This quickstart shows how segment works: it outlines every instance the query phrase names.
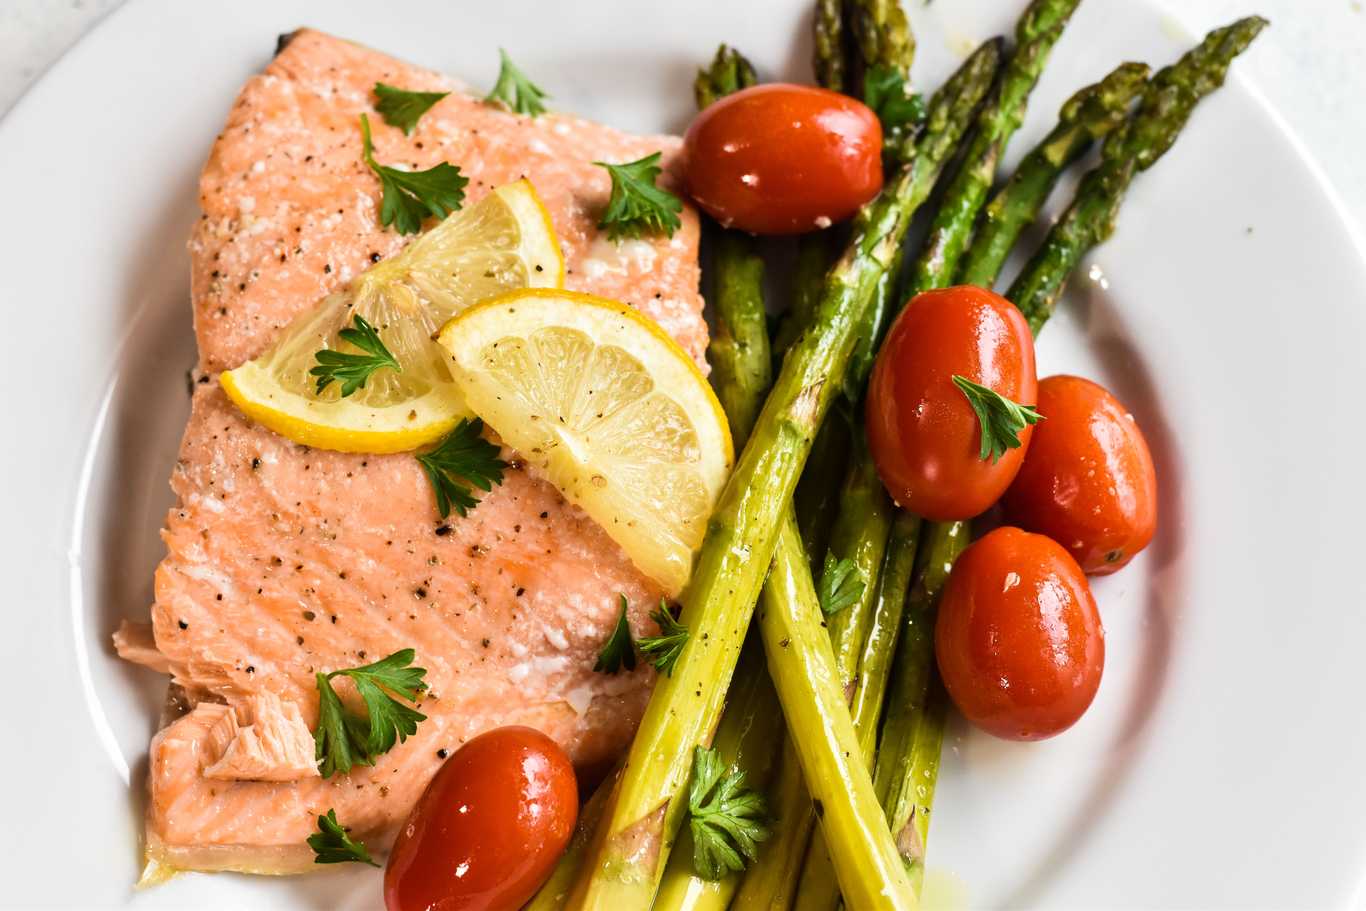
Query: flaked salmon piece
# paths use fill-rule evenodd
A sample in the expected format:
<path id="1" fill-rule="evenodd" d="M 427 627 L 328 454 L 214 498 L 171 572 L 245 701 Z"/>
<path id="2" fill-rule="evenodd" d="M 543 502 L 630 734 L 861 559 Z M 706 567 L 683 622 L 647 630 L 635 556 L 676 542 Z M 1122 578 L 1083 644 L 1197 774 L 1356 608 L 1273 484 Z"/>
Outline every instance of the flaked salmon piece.
<path id="1" fill-rule="evenodd" d="M 530 724 L 558 740 L 580 767 L 605 765 L 629 743 L 654 679 L 648 666 L 610 677 L 591 670 L 625 595 L 638 633 L 663 594 L 601 529 L 507 451 L 508 475 L 467 517 L 439 521 L 430 484 L 411 454 L 374 456 L 318 451 L 294 444 L 242 417 L 214 382 L 214 375 L 264 351 L 288 321 L 406 242 L 378 225 L 379 186 L 361 161 L 358 115 L 369 112 L 379 161 L 421 168 L 449 159 L 469 177 L 467 205 L 500 184 L 527 176 L 547 204 L 566 254 L 567 286 L 628 302 L 657 320 L 701 365 L 707 337 L 698 288 L 698 220 L 690 208 L 674 237 L 609 244 L 595 226 L 610 193 L 610 177 L 592 161 L 630 161 L 660 149 L 669 179 L 677 181 L 679 142 L 675 137 L 635 137 L 564 114 L 527 118 L 490 107 L 457 90 L 424 115 L 411 137 L 383 124 L 371 108 L 375 81 L 424 90 L 455 88 L 441 76 L 319 32 L 303 31 L 240 93 L 201 177 L 203 216 L 190 239 L 199 377 L 172 484 L 178 499 L 162 533 L 169 553 L 156 571 L 151 643 L 132 626 L 120 633 L 119 653 L 170 673 L 186 711 L 152 740 L 147 842 L 150 861 L 179 868 L 280 873 L 314 869 L 305 840 L 328 808 L 373 848 L 384 848 L 445 756 L 482 730 L 505 724 Z M 249 780 L 298 772 L 301 734 L 318 719 L 314 673 L 365 664 L 403 648 L 414 648 L 430 687 L 417 705 L 428 719 L 373 766 L 325 779 Z M 263 712 L 277 728 L 243 740 Z M 342 699 L 354 699 L 349 681 L 337 678 Z"/>

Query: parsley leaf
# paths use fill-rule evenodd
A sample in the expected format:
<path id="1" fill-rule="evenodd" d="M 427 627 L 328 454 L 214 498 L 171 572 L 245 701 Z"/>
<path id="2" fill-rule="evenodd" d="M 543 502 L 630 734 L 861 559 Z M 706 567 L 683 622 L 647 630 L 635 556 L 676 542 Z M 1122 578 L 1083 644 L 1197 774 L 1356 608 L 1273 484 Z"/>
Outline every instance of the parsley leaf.
<path id="1" fill-rule="evenodd" d="M 402 367 L 380 338 L 374 327 L 358 314 L 353 317 L 354 328 L 343 328 L 339 333 L 341 340 L 349 343 L 367 353 L 357 354 L 325 349 L 316 352 L 315 357 L 317 364 L 308 372 L 316 378 L 316 394 L 320 394 L 334 381 L 342 382 L 341 397 L 347 397 L 363 386 L 375 371 L 387 367 L 401 373 Z"/>
<path id="2" fill-rule="evenodd" d="M 607 169 L 612 179 L 611 197 L 597 227 L 607 229 L 609 238 L 615 242 L 623 237 L 639 237 L 643 232 L 663 233 L 670 237 L 682 225 L 678 215 L 683 209 L 682 201 L 672 193 L 657 186 L 656 180 L 662 169 L 658 165 L 663 153 L 657 152 L 633 162 L 617 165 L 599 161 L 593 163 Z"/>
<path id="3" fill-rule="evenodd" d="M 837 559 L 831 551 L 826 553 L 820 578 L 816 588 L 821 611 L 827 616 L 833 615 L 855 603 L 862 595 L 866 588 L 866 583 L 853 560 L 849 558 Z"/>
<path id="4" fill-rule="evenodd" d="M 519 114 L 534 116 L 544 113 L 546 109 L 542 101 L 549 96 L 535 84 L 514 64 L 505 50 L 500 48 L 500 68 L 497 82 L 485 99 L 486 103 L 499 104 Z"/>
<path id="5" fill-rule="evenodd" d="M 620 611 L 615 627 L 600 651 L 593 670 L 604 674 L 616 674 L 624 667 L 628 672 L 636 668 L 636 659 L 633 642 L 627 616 L 628 601 L 624 595 L 620 595 Z"/>
<path id="6" fill-rule="evenodd" d="M 404 130 L 405 135 L 411 135 L 421 116 L 434 105 L 448 95 L 450 92 L 426 92 L 405 90 L 376 81 L 373 91 L 378 99 L 376 110 L 384 119 L 386 123 Z"/>
<path id="7" fill-rule="evenodd" d="M 907 137 L 916 132 L 923 123 L 926 116 L 926 107 L 922 96 L 910 92 L 903 72 L 893 67 L 878 65 L 869 69 L 864 78 L 864 101 L 877 115 L 883 128 L 885 153 L 894 157 L 902 147 Z"/>
<path id="8" fill-rule="evenodd" d="M 757 844 L 769 837 L 766 802 L 762 794 L 744 786 L 745 772 L 736 770 L 726 771 L 718 751 L 695 746 L 692 779 L 689 788 L 689 826 L 694 842 L 693 867 L 698 876 L 710 881 L 718 881 L 729 872 L 740 872 L 757 857 Z"/>
<path id="9" fill-rule="evenodd" d="M 427 170 L 410 172 L 380 165 L 374 160 L 368 116 L 363 113 L 360 118 L 363 141 L 363 156 L 366 163 L 380 180 L 383 193 L 379 220 L 383 226 L 393 225 L 401 235 L 420 233 L 423 219 L 428 215 L 440 219 L 461 208 L 464 197 L 464 188 L 468 182 L 458 168 L 444 161 Z"/>
<path id="10" fill-rule="evenodd" d="M 658 671 L 670 676 L 681 652 L 689 638 L 689 630 L 674 617 L 666 601 L 661 600 L 659 609 L 651 613 L 650 617 L 660 628 L 660 636 L 643 637 L 638 640 L 638 646 L 641 652 Z"/>
<path id="11" fill-rule="evenodd" d="M 953 375 L 952 380 L 968 400 L 979 421 L 981 433 L 979 458 L 983 460 L 990 458 L 994 464 L 1009 449 L 1017 448 L 1021 445 L 1018 435 L 1026 426 L 1034 424 L 1044 418 L 1032 407 L 1016 403 L 985 386 L 976 383 L 960 375 Z"/>
<path id="12" fill-rule="evenodd" d="M 319 832 L 308 837 L 306 842 L 315 852 L 315 863 L 320 864 L 359 862 L 379 867 L 369 854 L 363 842 L 354 840 L 349 836 L 349 831 L 338 822 L 334 809 L 329 809 L 326 815 L 316 818 Z"/>
<path id="13" fill-rule="evenodd" d="M 473 494 L 471 488 L 476 487 L 486 492 L 492 490 L 493 485 L 503 483 L 503 470 L 509 466 L 499 456 L 499 448 L 482 437 L 483 424 L 482 419 L 477 418 L 472 421 L 464 418 L 434 449 L 416 456 L 434 488 L 439 515 L 444 519 L 454 510 L 462 517 L 477 505 L 478 499 Z"/>
<path id="14" fill-rule="evenodd" d="M 318 726 L 315 732 L 315 754 L 322 777 L 327 778 L 336 772 L 347 773 L 355 765 L 373 765 L 374 759 L 416 732 L 417 726 L 427 716 L 393 698 L 392 691 L 411 703 L 426 686 L 422 679 L 427 672 L 424 668 L 408 666 L 416 659 L 414 649 L 402 649 L 377 662 L 360 667 L 315 674 L 320 701 Z M 352 680 L 366 707 L 367 716 L 363 718 L 347 711 L 331 684 L 331 679 L 344 675 Z"/>

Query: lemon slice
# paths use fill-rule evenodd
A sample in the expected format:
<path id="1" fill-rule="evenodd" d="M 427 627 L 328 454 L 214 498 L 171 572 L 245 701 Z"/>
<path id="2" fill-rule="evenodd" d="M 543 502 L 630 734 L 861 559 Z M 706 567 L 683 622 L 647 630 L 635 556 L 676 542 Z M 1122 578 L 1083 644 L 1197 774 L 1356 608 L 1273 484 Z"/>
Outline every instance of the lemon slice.
<path id="1" fill-rule="evenodd" d="M 564 260 L 548 214 L 529 181 L 523 180 L 495 190 L 477 204 L 454 213 L 392 257 L 381 262 L 295 320 L 271 349 L 256 359 L 219 376 L 224 390 L 245 414 L 293 441 L 319 448 L 378 453 L 410 450 L 443 436 L 468 411 L 433 336 L 444 323 L 473 304 L 516 288 L 563 286 Z M 343 397 L 337 382 L 318 392 L 311 371 L 319 349 L 358 351 L 339 338 L 340 331 L 352 325 L 357 314 L 373 325 L 402 370 L 378 369 L 352 395 Z"/>
<path id="2" fill-rule="evenodd" d="M 654 322 L 628 306 L 589 295 L 559 290 L 527 290 L 507 294 L 466 311 L 446 325 L 439 337 L 469 407 L 526 459 L 539 467 L 570 501 L 580 506 L 620 544 L 639 569 L 675 594 L 684 587 L 713 506 L 728 476 L 733 458 L 732 442 L 722 408 L 692 359 Z"/>

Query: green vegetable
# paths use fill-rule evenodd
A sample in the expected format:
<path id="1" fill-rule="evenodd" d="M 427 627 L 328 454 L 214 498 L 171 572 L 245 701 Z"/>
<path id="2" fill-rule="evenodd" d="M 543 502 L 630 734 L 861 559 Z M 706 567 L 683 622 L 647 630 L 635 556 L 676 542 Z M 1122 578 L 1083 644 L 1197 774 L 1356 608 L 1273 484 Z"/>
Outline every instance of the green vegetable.
<path id="1" fill-rule="evenodd" d="M 1009 449 L 1019 448 L 1021 444 L 1018 435 L 1025 427 L 1036 423 L 1043 418 L 1032 406 L 1021 405 L 986 387 L 959 375 L 953 375 L 952 381 L 967 399 L 979 421 L 980 431 L 979 459 L 985 460 L 989 458 L 994 464 Z"/>
<path id="2" fill-rule="evenodd" d="M 376 82 L 373 91 L 377 98 L 376 110 L 387 124 L 402 129 L 406 135 L 411 135 L 421 116 L 434 105 L 447 96 L 450 92 L 425 92 L 400 89 L 381 82 Z"/>
<path id="3" fill-rule="evenodd" d="M 315 355 L 317 363 L 309 372 L 316 378 L 315 394 L 321 394 L 332 382 L 341 382 L 341 397 L 348 397 L 364 385 L 375 371 L 387 367 L 401 373 L 402 367 L 380 338 L 374 327 L 358 314 L 353 317 L 354 327 L 343 328 L 339 333 L 340 338 L 365 352 L 361 355 L 321 348 Z"/>
<path id="4" fill-rule="evenodd" d="M 860 573 L 857 564 L 850 558 L 837 559 L 833 553 L 828 551 L 816 589 L 821 610 L 827 616 L 837 613 L 858 601 L 867 588 L 867 584 Z"/>
<path id="5" fill-rule="evenodd" d="M 809 793 L 827 843 L 841 890 L 850 908 L 910 909 L 917 904 L 892 837 L 885 825 L 849 713 L 844 678 L 832 652 L 793 517 L 789 509 L 780 532 L 781 537 L 758 616 L 770 670 Z"/>
<path id="6" fill-rule="evenodd" d="M 710 301 L 716 313 L 716 326 L 708 350 L 708 359 L 713 369 L 711 380 L 729 421 L 732 436 L 738 447 L 747 438 L 763 403 L 763 395 L 771 384 L 773 370 L 763 306 L 763 261 L 754 238 L 739 232 L 719 229 L 714 232 L 713 261 L 714 285 Z"/>
<path id="7" fill-rule="evenodd" d="M 1098 83 L 1081 89 L 1062 106 L 1056 126 L 1022 161 L 1016 171 L 985 207 L 972 244 L 962 262 L 958 283 L 990 287 L 1001 269 L 1006 257 L 1026 228 L 1033 224 L 1065 169 L 1084 154 L 1094 141 L 1111 133 L 1126 123 L 1131 103 L 1142 91 L 1151 70 L 1145 63 L 1123 63 Z"/>
<path id="8" fill-rule="evenodd" d="M 383 193 L 380 212 L 381 225 L 392 226 L 402 235 L 420 233 L 423 221 L 428 215 L 440 219 L 461 208 L 468 179 L 463 176 L 458 168 L 444 161 L 427 170 L 410 172 L 378 164 L 374 158 L 368 115 L 362 114 L 360 119 L 363 142 L 363 159 L 379 179 Z"/>
<path id="9" fill-rule="evenodd" d="M 593 163 L 606 169 L 612 177 L 612 187 L 608 205 L 597 226 L 607 230 L 609 239 L 616 241 L 624 237 L 637 237 L 646 233 L 661 233 L 671 237 L 682 224 L 678 214 L 684 209 L 681 200 L 674 194 L 657 186 L 656 181 L 662 169 L 658 165 L 662 152 L 655 152 L 636 161 L 623 164 L 610 164 L 599 160 Z"/>
<path id="10" fill-rule="evenodd" d="M 463 517 L 479 502 L 472 492 L 473 487 L 487 492 L 503 481 L 503 472 L 508 466 L 499 456 L 500 449 L 482 437 L 483 423 L 480 418 L 462 420 L 434 449 L 416 456 L 434 489 L 439 514 L 444 520 L 453 510 Z"/>
<path id="11" fill-rule="evenodd" d="M 876 751 L 877 736 L 903 610 L 912 575 L 922 522 L 918 517 L 900 510 L 894 520 L 878 582 L 878 590 L 871 623 L 864 639 L 853 684 L 854 695 L 851 714 L 864 762 L 871 773 Z M 796 911 L 836 908 L 840 899 L 840 890 L 823 832 L 817 828 L 800 864 L 801 877 L 796 889 Z"/>
<path id="12" fill-rule="evenodd" d="M 544 113 L 546 109 L 543 101 L 549 96 L 529 79 L 513 62 L 505 50 L 499 48 L 500 68 L 497 80 L 493 88 L 485 98 L 486 102 L 503 106 L 510 110 L 520 114 L 534 116 Z"/>
<path id="13" fill-rule="evenodd" d="M 1033 0 L 1016 24 L 1016 48 L 1004 65 L 997 87 L 979 115 L 974 134 L 957 173 L 945 191 L 921 254 L 911 269 L 910 294 L 948 285 L 967 246 L 978 214 L 995 179 L 997 167 L 1008 142 L 1024 118 L 1029 97 L 1054 45 L 1081 0 Z"/>
<path id="14" fill-rule="evenodd" d="M 381 866 L 372 859 L 363 842 L 352 840 L 347 829 L 340 825 L 333 809 L 329 809 L 325 815 L 317 818 L 318 833 L 309 836 L 306 841 L 315 854 L 315 864 L 358 862 L 377 867 Z"/>
<path id="15" fill-rule="evenodd" d="M 656 622 L 661 632 L 659 636 L 643 637 L 638 641 L 639 650 L 656 669 L 667 676 L 671 676 L 675 664 L 689 637 L 689 630 L 674 617 L 667 603 L 662 601 L 659 608 L 650 614 L 650 618 Z"/>
<path id="16" fill-rule="evenodd" d="M 418 724 L 427 716 L 395 699 L 393 693 L 412 703 L 426 686 L 423 680 L 427 670 L 410 666 L 416 657 L 413 649 L 403 649 L 369 665 L 316 674 L 315 679 L 320 701 L 318 726 L 314 732 L 316 757 L 322 778 L 329 778 L 336 772 L 348 773 L 354 765 L 373 765 L 375 759 L 416 731 Z M 363 717 L 347 711 L 331 684 L 331 680 L 339 676 L 349 677 L 364 702 L 367 714 Z"/>
<path id="17" fill-rule="evenodd" d="M 1111 235 L 1120 205 L 1135 174 L 1152 166 L 1173 144 L 1199 101 L 1222 85 L 1229 66 L 1268 23 L 1255 15 L 1214 31 L 1176 63 L 1160 70 L 1148 84 L 1137 110 L 1126 125 L 1106 138 L 1100 164 L 1085 175 L 1069 208 L 1057 222 L 1007 295 L 1022 311 L 1036 333 L 1051 314 L 1067 280 L 1084 254 Z"/>
<path id="18" fill-rule="evenodd" d="M 751 62 L 737 50 L 722 43 L 709 66 L 700 68 L 694 83 L 694 95 L 698 110 L 704 109 L 720 97 L 758 83 L 757 73 Z"/>
<path id="19" fill-rule="evenodd" d="M 739 872 L 755 857 L 758 844 L 769 836 L 765 801 L 761 794 L 745 786 L 745 772 L 736 770 L 727 771 L 717 751 L 696 745 L 693 756 L 693 772 L 688 799 L 689 831 L 694 843 L 693 865 L 697 874 L 707 880 L 717 881 L 728 871 Z"/>
<path id="20" fill-rule="evenodd" d="M 628 603 L 624 595 L 620 595 L 620 611 L 614 628 L 600 651 L 593 670 L 604 674 L 617 674 L 623 667 L 630 672 L 636 667 L 636 657 L 627 614 Z"/>

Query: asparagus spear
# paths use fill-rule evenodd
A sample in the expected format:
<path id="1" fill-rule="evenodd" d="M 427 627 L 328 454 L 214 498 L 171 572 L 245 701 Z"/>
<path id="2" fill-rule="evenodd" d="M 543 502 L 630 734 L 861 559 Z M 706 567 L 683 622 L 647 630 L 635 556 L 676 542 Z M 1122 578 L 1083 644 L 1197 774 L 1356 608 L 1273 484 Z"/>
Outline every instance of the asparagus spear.
<path id="1" fill-rule="evenodd" d="M 928 824 L 928 802 L 925 782 L 910 772 L 916 754 L 913 748 L 924 712 L 928 684 L 934 673 L 934 622 L 938 596 L 956 558 L 970 540 L 971 530 L 967 521 L 929 524 L 925 532 L 925 544 L 917 564 L 917 579 L 906 604 L 874 772 L 875 788 L 916 890 L 923 878 L 924 843 Z"/>
<path id="2" fill-rule="evenodd" d="M 855 52 L 849 55 L 846 91 L 861 99 L 865 96 L 865 77 L 875 66 L 898 71 L 904 75 L 909 73 L 915 53 L 914 37 L 900 0 L 847 0 L 845 6 L 847 39 Z"/>
<path id="3" fill-rule="evenodd" d="M 903 239 L 911 216 L 924 200 L 963 126 L 997 60 L 995 43 L 974 54 L 934 101 L 930 116 L 943 128 L 925 133 L 915 155 L 856 217 L 849 246 L 827 277 L 812 326 L 793 345 L 709 523 L 684 601 L 683 620 L 693 632 L 669 677 L 659 678 L 628 756 L 626 770 L 610 801 L 592 851 L 571 897 L 570 907 L 611 909 L 648 907 L 687 805 L 684 796 L 694 747 L 707 742 L 717 722 L 752 609 L 776 546 L 778 530 L 815 434 L 840 385 L 859 326 L 878 284 Z"/>
<path id="4" fill-rule="evenodd" d="M 893 525 L 887 545 L 871 622 L 859 658 L 851 712 L 860 750 L 871 774 L 882 708 L 885 700 L 895 645 L 913 571 L 922 522 L 917 516 L 899 510 Z M 823 833 L 818 829 L 814 833 L 801 866 L 801 879 L 796 891 L 796 909 L 831 909 L 839 903 L 840 891 Z"/>
<path id="5" fill-rule="evenodd" d="M 953 277 L 958 262 L 968 244 L 976 217 L 989 191 L 1006 144 L 1023 120 L 1028 100 L 1051 50 L 1081 0 L 1033 0 L 1018 22 L 1016 32 L 1017 47 L 1005 65 L 995 92 L 978 118 L 975 135 L 933 221 L 922 253 L 911 271 L 912 293 L 946 285 Z"/>
<path id="6" fill-rule="evenodd" d="M 838 882 L 852 908 L 914 909 L 916 900 L 892 837 L 884 824 L 848 709 L 844 686 L 821 619 L 821 612 L 802 551 L 795 519 L 789 509 L 780 530 L 781 541 L 763 597 L 759 620 L 770 670 L 801 765 L 804 780 L 826 836 Z"/>
<path id="7" fill-rule="evenodd" d="M 771 384 L 772 370 L 762 286 L 763 265 L 753 237 L 713 226 L 717 242 L 713 263 L 715 327 L 708 354 L 713 369 L 711 379 L 726 412 L 737 445 L 744 445 Z M 773 744 L 782 736 L 781 717 L 756 634 L 745 643 L 723 715 L 712 742 L 726 766 L 744 770 L 748 786 L 764 790 L 774 766 Z M 732 873 L 717 881 L 705 880 L 693 871 L 691 835 L 684 829 L 678 849 L 672 852 L 653 905 L 656 911 L 725 911 L 741 877 Z M 696 84 L 699 109 L 722 95 L 754 83 L 754 69 L 743 55 L 722 45 L 711 65 L 700 72 Z"/>
<path id="8" fill-rule="evenodd" d="M 564 907 L 597 826 L 605 809 L 608 798 L 621 772 L 619 766 L 601 783 L 580 810 L 573 835 L 565 851 L 561 856 L 550 876 L 521 911 L 558 911 Z"/>
<path id="9" fill-rule="evenodd" d="M 1199 100 L 1220 87 L 1231 63 L 1268 23 L 1255 15 L 1214 31 L 1176 63 L 1159 71 L 1143 94 L 1140 107 L 1128 124 L 1106 139 L 1101 164 L 1085 176 L 1073 202 L 1055 226 L 1020 278 L 1014 283 L 1008 296 L 1018 305 L 1036 332 L 1053 310 L 1069 275 L 1085 252 L 1111 235 L 1117 210 L 1135 174 L 1152 166 L 1171 146 Z"/>
<path id="10" fill-rule="evenodd" d="M 1140 106 L 1128 123 L 1106 141 L 1102 163 L 1084 178 L 1069 208 L 1007 295 L 1027 317 L 1036 335 L 1051 314 L 1063 285 L 1084 254 L 1111 234 L 1119 204 L 1135 171 L 1151 167 L 1172 145 L 1200 99 L 1221 87 L 1229 66 L 1267 24 L 1263 18 L 1250 17 L 1214 31 L 1176 63 L 1158 72 L 1144 93 Z M 933 667 L 932 634 L 906 638 L 897 655 L 892 692 L 874 777 L 891 827 L 902 837 L 911 859 L 923 856 L 937 776 L 948 701 Z M 928 595 L 936 594 L 936 580 L 946 575 L 961 548 L 950 526 L 934 525 L 926 533 L 937 541 L 927 556 L 927 572 L 916 585 Z M 890 727 L 894 708 L 924 706 L 922 713 L 911 713 L 910 726 Z M 932 631 L 934 597 L 926 597 L 923 630 Z M 909 872 L 916 883 L 924 876 L 917 860 Z M 907 682 L 905 692 L 897 687 L 903 677 Z"/>
<path id="11" fill-rule="evenodd" d="M 1151 69 L 1142 63 L 1123 63 L 1101 81 L 1079 91 L 1062 106 L 1057 125 L 1023 160 L 1013 175 L 985 207 L 981 223 L 961 267 L 960 283 L 989 287 L 1024 229 L 1033 222 L 1065 169 L 1078 159 L 1095 141 L 1111 133 L 1127 121 L 1130 104 L 1141 93 Z"/>
<path id="12" fill-rule="evenodd" d="M 694 81 L 694 93 L 696 105 L 699 110 L 704 109 L 720 97 L 757 84 L 757 74 L 752 64 L 742 53 L 722 43 L 709 66 L 700 69 Z"/>
<path id="13" fill-rule="evenodd" d="M 832 91 L 846 91 L 847 62 L 845 52 L 846 37 L 844 31 L 843 0 L 816 0 L 813 27 L 813 68 L 818 84 Z"/>

